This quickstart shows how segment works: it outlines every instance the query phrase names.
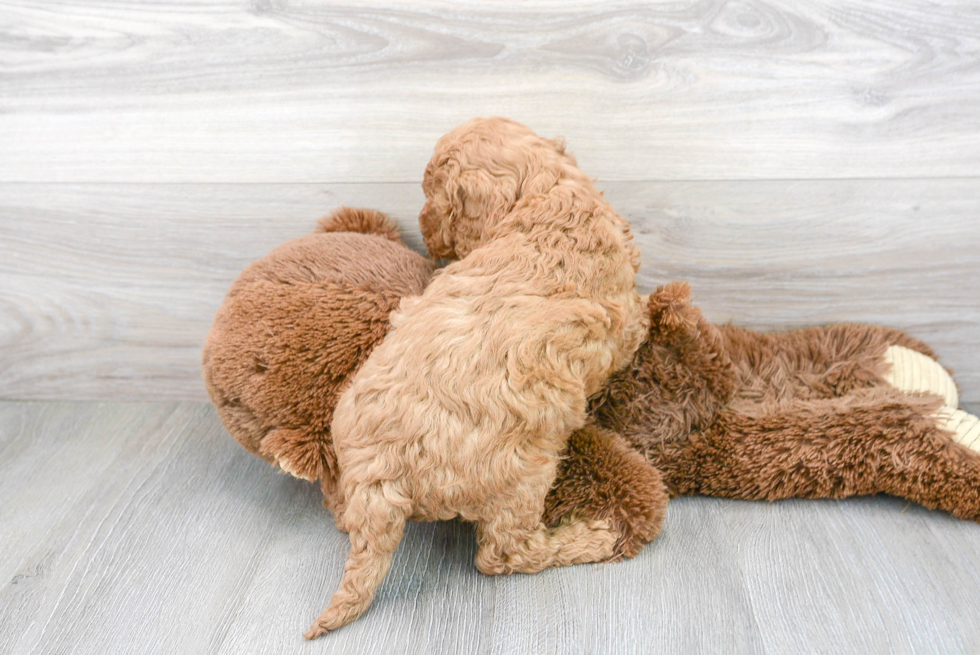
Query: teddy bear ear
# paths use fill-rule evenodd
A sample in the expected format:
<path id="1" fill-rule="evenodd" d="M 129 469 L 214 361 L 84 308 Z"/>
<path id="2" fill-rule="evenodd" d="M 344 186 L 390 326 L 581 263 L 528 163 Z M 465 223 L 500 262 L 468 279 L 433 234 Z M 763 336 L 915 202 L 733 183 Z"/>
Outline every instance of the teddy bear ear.
<path id="1" fill-rule="evenodd" d="M 446 195 L 450 202 L 449 221 L 450 225 L 462 212 L 466 198 L 463 179 L 464 175 L 459 164 L 455 161 L 450 161 L 445 168 L 445 179 L 444 186 Z"/>
<path id="2" fill-rule="evenodd" d="M 318 221 L 318 231 L 327 232 L 352 232 L 364 234 L 375 234 L 393 241 L 401 241 L 400 230 L 394 222 L 384 214 L 375 210 L 343 206 Z"/>

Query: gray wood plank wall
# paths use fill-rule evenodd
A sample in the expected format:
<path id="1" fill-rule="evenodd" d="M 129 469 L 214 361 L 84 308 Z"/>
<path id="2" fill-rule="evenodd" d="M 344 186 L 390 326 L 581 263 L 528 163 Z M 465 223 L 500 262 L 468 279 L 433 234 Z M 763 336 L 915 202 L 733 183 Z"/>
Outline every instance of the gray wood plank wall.
<path id="1" fill-rule="evenodd" d="M 225 290 L 243 266 L 281 242 L 309 231 L 315 218 L 341 203 L 375 207 L 395 214 L 415 247 L 420 175 L 438 135 L 472 115 L 509 114 L 548 135 L 564 134 L 583 168 L 597 177 L 616 207 L 633 221 L 644 255 L 641 283 L 645 291 L 666 279 L 689 279 L 708 316 L 761 328 L 778 328 L 841 320 L 880 322 L 902 327 L 933 344 L 957 372 L 965 402 L 980 402 L 980 63 L 980 5 L 971 1 L 668 2 L 378 3 L 338 6 L 324 2 L 172 2 L 81 0 L 56 3 L 0 1 L 0 337 L 0 399 L 203 399 L 197 352 Z"/>

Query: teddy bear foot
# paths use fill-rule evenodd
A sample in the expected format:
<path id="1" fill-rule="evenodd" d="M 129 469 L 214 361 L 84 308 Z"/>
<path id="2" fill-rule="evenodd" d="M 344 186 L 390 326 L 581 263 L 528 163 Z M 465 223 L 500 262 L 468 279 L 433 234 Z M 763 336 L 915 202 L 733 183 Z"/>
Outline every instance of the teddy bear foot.
<path id="1" fill-rule="evenodd" d="M 945 368 L 933 359 L 921 353 L 902 346 L 892 345 L 885 351 L 884 359 L 890 366 L 888 371 L 883 375 L 884 380 L 897 389 L 909 393 L 928 393 L 942 396 L 945 407 L 958 408 L 958 396 L 955 383 Z"/>
<path id="2" fill-rule="evenodd" d="M 953 441 L 980 453 L 980 421 L 977 417 L 957 408 L 958 404 L 958 396 L 956 386 L 951 376 L 937 361 L 919 352 L 900 346 L 890 346 L 885 353 L 885 360 L 891 367 L 883 377 L 890 385 L 906 393 L 929 393 L 943 397 L 943 406 L 938 409 L 934 415 L 937 427 L 953 433 Z"/>
<path id="3" fill-rule="evenodd" d="M 980 452 L 980 418 L 959 409 L 952 409 L 948 407 L 941 407 L 937 413 L 937 427 L 953 433 L 953 441 L 974 451 Z"/>

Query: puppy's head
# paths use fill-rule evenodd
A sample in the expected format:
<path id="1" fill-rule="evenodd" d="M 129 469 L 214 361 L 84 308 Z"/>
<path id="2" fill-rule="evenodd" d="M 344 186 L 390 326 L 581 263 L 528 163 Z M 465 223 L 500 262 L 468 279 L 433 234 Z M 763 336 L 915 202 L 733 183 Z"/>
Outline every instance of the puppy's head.
<path id="1" fill-rule="evenodd" d="M 549 140 L 538 136 L 527 127 L 508 119 L 496 117 L 474 119 L 454 129 L 439 140 L 432 158 L 426 168 L 422 187 L 427 200 L 419 218 L 422 235 L 432 257 L 460 259 L 486 241 L 490 230 L 510 211 L 522 196 L 548 192 L 568 170 L 577 171 L 574 159 L 564 151 L 564 144 L 559 140 Z"/>

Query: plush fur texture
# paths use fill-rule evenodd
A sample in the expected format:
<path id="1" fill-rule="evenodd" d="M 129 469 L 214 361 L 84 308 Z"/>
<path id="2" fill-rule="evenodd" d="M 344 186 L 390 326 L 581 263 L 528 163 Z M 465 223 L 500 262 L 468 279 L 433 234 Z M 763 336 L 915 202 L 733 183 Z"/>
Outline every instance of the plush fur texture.
<path id="1" fill-rule="evenodd" d="M 600 428 L 593 423 L 571 434 L 560 462 L 556 479 L 545 501 L 544 523 L 552 527 L 575 518 L 608 521 L 617 537 L 610 560 L 636 556 L 645 544 L 654 540 L 662 530 L 669 495 L 661 475 L 630 443 L 614 432 Z"/>
<path id="2" fill-rule="evenodd" d="M 942 401 L 940 396 L 903 393 L 886 382 L 885 350 L 891 345 L 900 345 L 936 359 L 929 347 L 897 330 L 878 326 L 843 324 L 766 335 L 731 326 L 713 327 L 690 302 L 686 283 L 663 286 L 650 298 L 652 331 L 630 367 L 613 376 L 603 391 L 591 400 L 596 424 L 621 435 L 661 471 L 671 495 L 699 494 L 743 499 L 774 500 L 793 497 L 818 498 L 888 493 L 974 521 L 980 520 L 980 455 L 952 441 L 951 433 L 937 426 L 936 411 Z"/>
<path id="3" fill-rule="evenodd" d="M 331 429 L 340 467 L 340 487 L 346 502 L 340 521 L 350 534 L 351 550 L 339 589 L 306 636 L 310 639 L 351 622 L 367 609 L 391 562 L 407 520 L 447 520 L 458 516 L 477 525 L 477 567 L 485 573 L 535 572 L 547 567 L 609 559 L 619 536 L 609 522 L 574 517 L 551 529 L 543 523 L 545 501 L 569 435 L 586 424 L 587 397 L 599 390 L 608 376 L 628 363 L 645 333 L 645 314 L 633 279 L 639 260 L 624 220 L 613 211 L 560 145 L 541 138 L 522 125 L 503 119 L 476 119 L 440 138 L 422 184 L 428 200 L 420 218 L 426 243 L 432 254 L 462 258 L 438 272 L 421 297 L 404 300 L 391 319 L 393 329 L 370 355 L 338 402 Z"/>

